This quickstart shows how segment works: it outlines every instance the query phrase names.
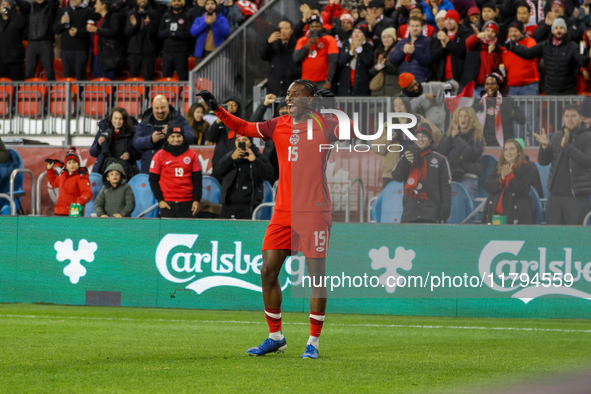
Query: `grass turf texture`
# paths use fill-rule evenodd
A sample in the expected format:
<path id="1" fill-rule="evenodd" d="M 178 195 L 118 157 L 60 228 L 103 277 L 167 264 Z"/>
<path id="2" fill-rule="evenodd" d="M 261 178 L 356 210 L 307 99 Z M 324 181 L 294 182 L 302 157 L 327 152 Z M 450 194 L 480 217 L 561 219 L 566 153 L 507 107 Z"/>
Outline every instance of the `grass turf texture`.
<path id="1" fill-rule="evenodd" d="M 251 357 L 245 353 L 247 348 L 260 344 L 268 334 L 263 312 L 176 310 L 13 304 L 1 304 L 0 311 L 0 392 L 139 392 L 143 393 L 220 392 L 306 392 L 372 393 L 459 392 L 477 392 L 481 388 L 516 380 L 533 380 L 553 374 L 590 366 L 591 321 L 441 318 L 328 314 L 321 340 L 319 360 L 300 360 L 309 334 L 308 314 L 284 313 L 283 317 L 288 346 L 286 354 Z M 509 330 L 492 328 L 533 328 L 539 330 Z M 414 326 L 444 326 L 439 328 L 409 327 Z M 487 329 L 463 329 L 459 326 Z"/>

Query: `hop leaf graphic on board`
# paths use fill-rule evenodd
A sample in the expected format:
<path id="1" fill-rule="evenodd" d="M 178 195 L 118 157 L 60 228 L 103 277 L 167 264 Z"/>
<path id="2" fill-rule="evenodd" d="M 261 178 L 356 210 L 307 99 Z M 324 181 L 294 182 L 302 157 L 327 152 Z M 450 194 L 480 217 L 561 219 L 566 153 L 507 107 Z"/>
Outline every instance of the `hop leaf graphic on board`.
<path id="1" fill-rule="evenodd" d="M 375 270 L 386 269 L 385 273 L 382 274 L 379 279 L 380 282 L 388 293 L 393 293 L 396 289 L 396 279 L 400 276 L 396 270 L 401 269 L 408 271 L 412 268 L 412 261 L 416 255 L 413 250 L 406 250 L 402 247 L 397 247 L 395 251 L 395 255 L 394 259 L 391 259 L 389 253 L 389 247 L 384 246 L 379 249 L 373 249 L 369 251 L 369 256 L 372 260 L 371 264 L 371 268 Z M 389 280 L 390 284 L 388 281 L 388 277 L 393 277 Z"/>
<path id="2" fill-rule="evenodd" d="M 65 276 L 69 277 L 72 284 L 78 284 L 80 277 L 85 276 L 87 271 L 85 267 L 80 262 L 84 260 L 89 263 L 94 261 L 94 254 L 97 249 L 97 244 L 83 239 L 79 242 L 77 252 L 73 248 L 73 241 L 67 238 L 64 242 L 58 241 L 53 245 L 57 253 L 56 257 L 58 261 L 62 262 L 66 260 L 70 260 L 70 264 L 65 267 L 63 271 Z"/>

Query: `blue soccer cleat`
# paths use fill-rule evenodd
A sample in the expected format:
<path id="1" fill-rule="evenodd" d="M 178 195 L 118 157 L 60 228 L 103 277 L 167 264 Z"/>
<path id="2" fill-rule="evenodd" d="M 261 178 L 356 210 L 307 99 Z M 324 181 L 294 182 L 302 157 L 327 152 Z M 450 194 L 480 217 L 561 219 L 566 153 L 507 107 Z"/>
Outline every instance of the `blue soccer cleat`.
<path id="1" fill-rule="evenodd" d="M 247 353 L 251 355 L 263 356 L 269 353 L 284 353 L 287 347 L 286 343 L 286 339 L 284 338 L 280 341 L 276 341 L 268 337 L 260 346 L 251 348 L 247 350 Z"/>
<path id="2" fill-rule="evenodd" d="M 319 359 L 319 354 L 318 349 L 316 349 L 313 345 L 309 344 L 306 347 L 305 351 L 302 355 L 301 358 Z"/>

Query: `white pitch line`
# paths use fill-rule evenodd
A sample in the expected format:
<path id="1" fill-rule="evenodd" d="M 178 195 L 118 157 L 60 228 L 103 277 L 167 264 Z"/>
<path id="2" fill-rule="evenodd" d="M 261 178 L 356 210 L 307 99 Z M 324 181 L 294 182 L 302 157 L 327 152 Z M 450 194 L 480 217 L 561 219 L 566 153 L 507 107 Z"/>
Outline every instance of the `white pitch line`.
<path id="1" fill-rule="evenodd" d="M 591 333 L 591 330 L 574 330 L 564 329 L 513 327 L 490 327 L 468 326 L 451 326 L 429 325 L 400 325 L 394 324 L 390 325 L 378 324 L 351 324 L 325 323 L 329 326 L 354 327 L 398 328 L 440 329 L 482 330 L 530 331 L 539 332 L 583 333 Z M 117 321 L 148 322 L 180 322 L 185 323 L 244 324 L 267 324 L 264 322 L 221 320 L 194 320 L 172 319 L 144 319 L 122 318 L 94 317 L 75 317 L 53 316 L 23 315 L 4 315 L 0 314 L 0 318 L 11 318 L 52 319 L 61 320 L 65 319 L 76 320 L 94 320 Z M 282 322 L 282 324 L 293 325 L 309 325 L 309 323 L 291 322 Z"/>

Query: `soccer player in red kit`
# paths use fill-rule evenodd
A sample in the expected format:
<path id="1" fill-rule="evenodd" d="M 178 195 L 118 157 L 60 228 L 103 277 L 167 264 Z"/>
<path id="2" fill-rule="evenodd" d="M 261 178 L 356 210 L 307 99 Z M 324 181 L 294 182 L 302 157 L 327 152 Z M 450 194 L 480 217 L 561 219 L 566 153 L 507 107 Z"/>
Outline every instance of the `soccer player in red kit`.
<path id="1" fill-rule="evenodd" d="M 293 82 L 289 88 L 286 99 L 289 114 L 258 123 L 250 123 L 233 116 L 218 105 L 213 95 L 206 90 L 198 93 L 226 126 L 238 134 L 274 141 L 278 157 L 280 174 L 275 209 L 263 242 L 263 263 L 261 274 L 265 312 L 270 334 L 260 346 L 248 349 L 247 353 L 254 355 L 285 352 L 286 342 L 282 332 L 281 310 L 282 293 L 278 277 L 285 259 L 293 253 L 302 252 L 306 258 L 306 266 L 312 279 L 325 276 L 325 262 L 332 223 L 330 198 L 325 172 L 330 150 L 320 150 L 320 144 L 330 144 L 337 140 L 337 120 L 331 117 L 318 119 L 317 112 L 311 110 L 319 96 L 316 83 L 301 79 Z M 310 336 L 302 358 L 318 358 L 319 338 L 324 321 L 327 298 L 326 287 L 312 287 L 310 306 Z M 307 122 L 314 116 L 312 138 L 308 139 Z"/>

